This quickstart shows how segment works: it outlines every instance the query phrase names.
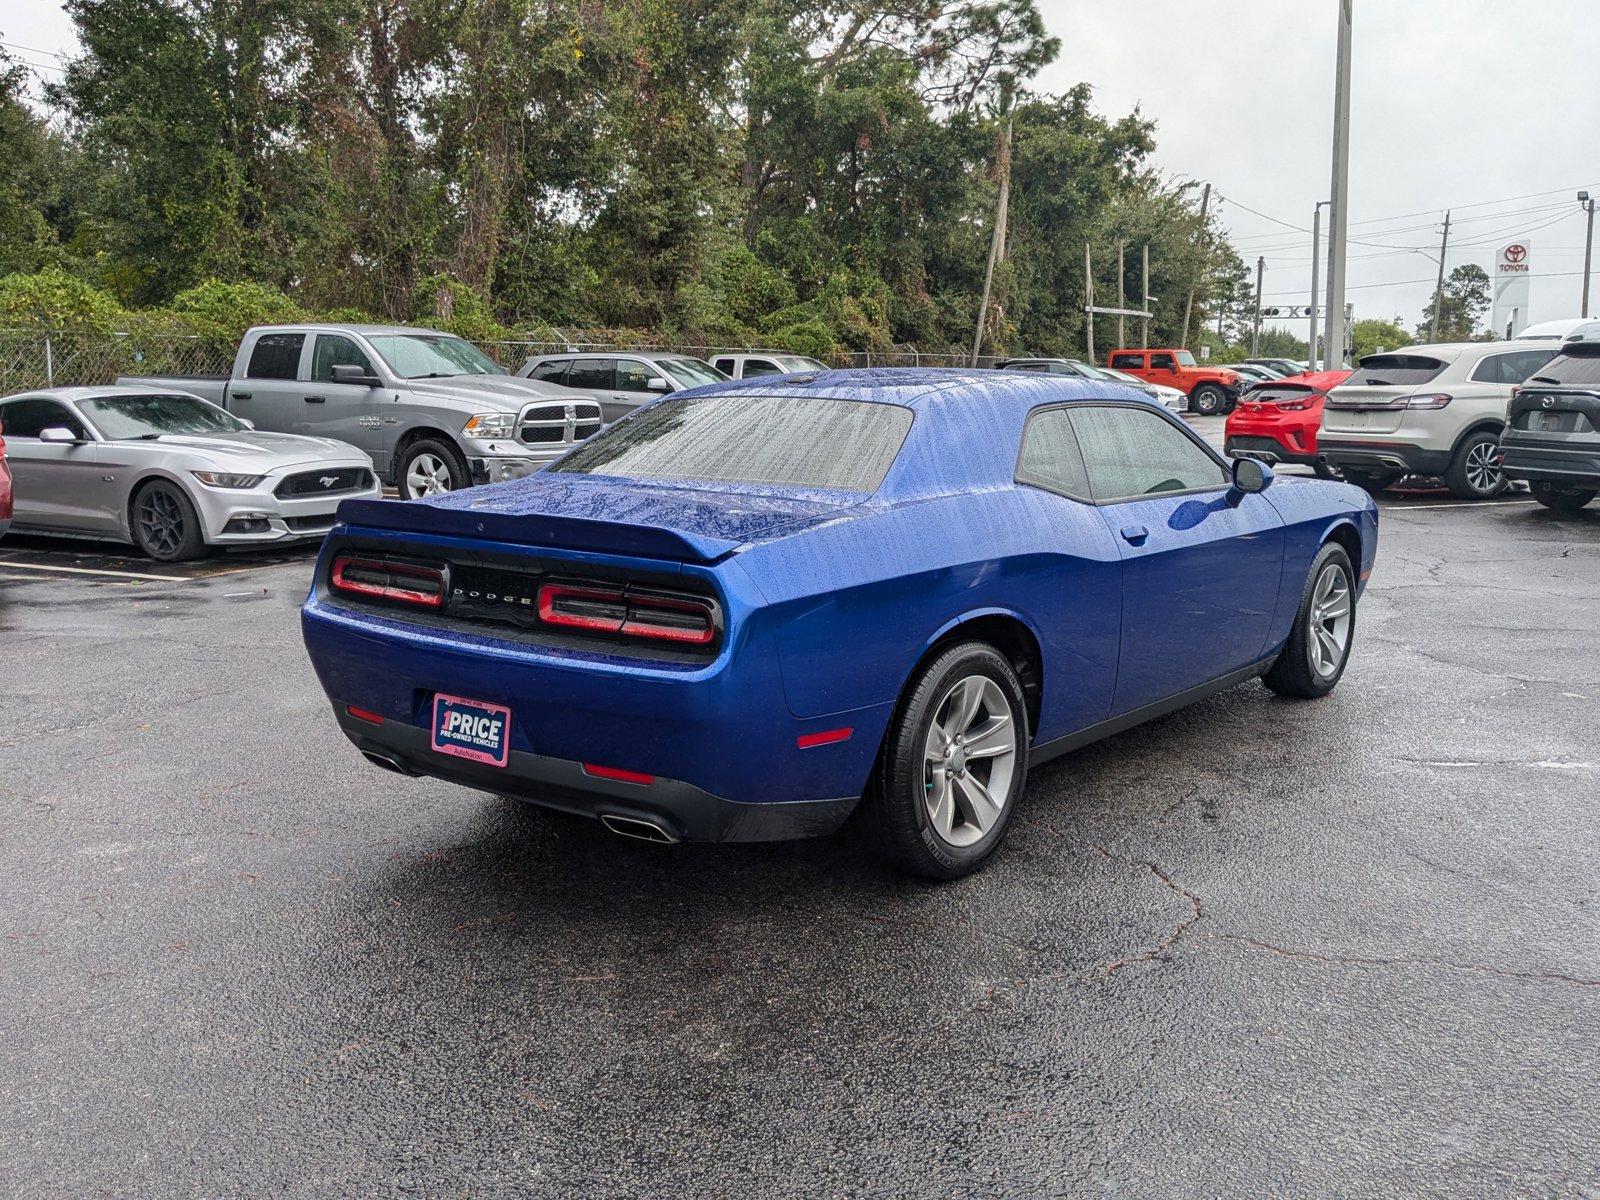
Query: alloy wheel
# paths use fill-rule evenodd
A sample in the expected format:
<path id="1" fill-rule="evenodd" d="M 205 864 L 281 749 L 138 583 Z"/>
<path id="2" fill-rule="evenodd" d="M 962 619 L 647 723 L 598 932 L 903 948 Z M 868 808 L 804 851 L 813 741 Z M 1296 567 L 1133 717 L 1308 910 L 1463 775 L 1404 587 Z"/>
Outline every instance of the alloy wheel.
<path id="1" fill-rule="evenodd" d="M 1499 454 L 1499 444 L 1489 441 L 1480 441 L 1469 448 L 1465 462 L 1465 473 L 1470 486 L 1481 494 L 1490 495 L 1502 487 L 1503 475 L 1497 461 Z"/>
<path id="2" fill-rule="evenodd" d="M 450 492 L 454 488 L 449 466 L 440 456 L 426 452 L 416 456 L 411 462 L 405 478 L 407 499 Z"/>
<path id="3" fill-rule="evenodd" d="M 941 839 L 952 846 L 968 846 L 980 840 L 999 821 L 1008 800 L 1018 760 L 1018 724 L 999 684 L 984 675 L 970 675 L 954 683 L 936 707 L 924 746 L 925 807 L 932 827 Z"/>
<path id="4" fill-rule="evenodd" d="M 144 547 L 157 557 L 178 553 L 185 535 L 184 515 L 176 499 L 164 487 L 150 487 L 140 497 L 136 514 L 136 520 Z"/>
<path id="5" fill-rule="evenodd" d="M 1313 669 L 1325 680 L 1337 673 L 1348 650 L 1352 621 L 1351 589 L 1347 575 L 1337 563 L 1328 563 L 1319 575 L 1313 590 L 1310 618 L 1309 652 Z"/>

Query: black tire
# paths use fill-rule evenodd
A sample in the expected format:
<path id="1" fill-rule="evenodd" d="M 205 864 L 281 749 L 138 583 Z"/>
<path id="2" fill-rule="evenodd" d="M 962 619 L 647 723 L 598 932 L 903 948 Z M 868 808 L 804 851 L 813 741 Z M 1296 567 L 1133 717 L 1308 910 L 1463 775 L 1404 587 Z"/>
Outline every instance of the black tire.
<path id="1" fill-rule="evenodd" d="M 1289 637 L 1278 657 L 1263 677 L 1264 685 L 1279 695 L 1298 698 L 1318 698 L 1331 692 L 1342 677 L 1354 641 L 1356 609 L 1356 578 L 1349 557 L 1342 546 L 1331 542 L 1324 545 L 1313 560 Z M 1319 667 L 1316 661 L 1313 624 L 1316 619 L 1315 599 L 1319 581 L 1330 568 L 1341 571 L 1348 608 L 1348 622 L 1343 634 L 1343 647 L 1335 668 L 1329 671 Z"/>
<path id="2" fill-rule="evenodd" d="M 1555 512 L 1568 515 L 1575 514 L 1586 506 L 1600 491 L 1593 489 L 1562 488 L 1551 483 L 1537 483 L 1532 486 L 1532 496 L 1541 505 Z"/>
<path id="3" fill-rule="evenodd" d="M 867 824 L 884 855 L 906 872 L 940 880 L 956 879 L 975 871 L 990 857 L 1003 839 L 1026 781 L 1029 736 L 1027 709 L 1022 685 L 1012 664 L 990 644 L 972 641 L 954 644 L 937 654 L 912 679 L 893 718 L 864 803 Z M 943 712 L 943 729 L 956 714 L 947 706 L 970 680 L 1008 707 L 1013 743 L 1011 767 L 993 823 L 985 829 L 964 817 L 971 805 L 959 776 L 981 783 L 985 795 L 1002 760 L 974 757 L 968 765 L 963 750 L 960 764 L 948 771 L 945 787 L 958 820 L 951 837 L 974 839 L 961 845 L 939 833 L 929 808 L 935 774 L 926 757 L 935 737 L 931 726 Z M 986 764 L 987 775 L 980 781 L 974 764 Z M 994 720 L 986 701 L 979 711 Z M 995 692 L 983 687 L 983 680 L 995 685 Z"/>
<path id="4" fill-rule="evenodd" d="M 1443 477 L 1451 494 L 1459 500 L 1481 500 L 1493 498 L 1505 492 L 1510 486 L 1499 467 L 1499 435 L 1493 431 L 1481 430 L 1468 435 L 1457 448 Z"/>
<path id="5" fill-rule="evenodd" d="M 200 558 L 207 553 L 203 530 L 194 506 L 180 486 L 158 478 L 146 483 L 137 490 L 130 505 L 130 527 L 135 543 L 145 555 L 160 562 L 182 562 Z"/>
<path id="6" fill-rule="evenodd" d="M 1313 469 L 1317 479 L 1334 480 L 1343 478 L 1342 472 L 1328 464 L 1319 461 L 1313 463 Z"/>
<path id="7" fill-rule="evenodd" d="M 420 496 L 460 490 L 471 486 L 470 474 L 464 457 L 452 443 L 440 439 L 424 438 L 409 444 L 402 453 L 395 471 L 395 483 L 402 499 L 416 499 Z M 412 477 L 414 469 L 418 469 L 418 474 L 436 480 L 440 486 L 418 490 Z"/>
<path id="8" fill-rule="evenodd" d="M 1189 395 L 1190 409 L 1198 415 L 1217 415 L 1223 411 L 1227 403 L 1226 393 L 1220 388 L 1210 384 L 1203 384 L 1196 387 Z"/>
<path id="9" fill-rule="evenodd" d="M 1382 493 L 1403 477 L 1399 472 L 1370 472 L 1347 468 L 1343 472 L 1343 479 L 1375 496 Z"/>

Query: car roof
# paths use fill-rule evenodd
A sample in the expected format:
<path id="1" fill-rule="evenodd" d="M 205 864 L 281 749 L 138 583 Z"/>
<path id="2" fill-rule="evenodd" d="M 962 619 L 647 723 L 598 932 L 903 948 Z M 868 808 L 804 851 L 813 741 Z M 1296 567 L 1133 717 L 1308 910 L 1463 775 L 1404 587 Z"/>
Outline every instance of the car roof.
<path id="1" fill-rule="evenodd" d="M 1451 361 L 1466 355 L 1480 356 L 1497 352 L 1538 350 L 1539 346 L 1517 341 L 1497 341 L 1493 342 L 1463 342 L 1408 345 L 1383 352 L 1383 357 L 1393 356 L 1420 355 Z"/>
<path id="2" fill-rule="evenodd" d="M 291 332 L 307 332 L 354 333 L 364 336 L 385 335 L 416 335 L 446 337 L 459 336 L 447 332 L 425 327 L 396 325 L 341 323 L 314 323 L 291 323 L 254 326 L 246 333 Z"/>
<path id="3" fill-rule="evenodd" d="M 30 389 L 0 398 L 0 403 L 19 398 L 50 399 L 74 403 L 90 399 L 123 396 L 162 395 L 191 395 L 181 387 L 166 388 L 147 385 L 102 385 L 98 386 L 66 386 L 50 388 Z"/>
<path id="4" fill-rule="evenodd" d="M 656 361 L 667 359 L 685 359 L 706 361 L 698 356 L 678 351 L 658 349 L 609 349 L 572 350 L 551 352 L 530 356 L 528 361 L 536 363 L 561 359 L 616 357 L 633 357 Z M 718 357 L 728 357 L 719 353 Z"/>

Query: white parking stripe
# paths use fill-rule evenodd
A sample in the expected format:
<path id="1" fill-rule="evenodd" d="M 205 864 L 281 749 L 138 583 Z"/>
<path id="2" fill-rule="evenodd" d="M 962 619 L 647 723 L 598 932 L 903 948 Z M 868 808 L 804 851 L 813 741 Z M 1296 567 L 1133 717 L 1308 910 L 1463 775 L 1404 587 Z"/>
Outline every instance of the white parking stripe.
<path id="1" fill-rule="evenodd" d="M 130 572 L 37 564 L 21 563 L 7 560 L 0 560 L 0 570 L 13 570 L 34 571 L 46 573 L 58 573 L 178 583 L 189 583 L 195 580 L 183 577 Z"/>
<path id="2" fill-rule="evenodd" d="M 1488 501 L 1457 501 L 1433 504 L 1396 504 L 1384 507 L 1383 511 L 1392 512 L 1418 511 L 1428 509 L 1475 508 L 1538 503 L 1531 499 L 1518 499 L 1516 500 Z"/>

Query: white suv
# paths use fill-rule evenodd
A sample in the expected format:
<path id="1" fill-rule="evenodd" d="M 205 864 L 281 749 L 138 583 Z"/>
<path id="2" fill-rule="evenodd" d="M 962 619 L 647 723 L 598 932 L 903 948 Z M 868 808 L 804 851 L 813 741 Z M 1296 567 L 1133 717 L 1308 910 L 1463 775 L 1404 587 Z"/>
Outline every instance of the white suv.
<path id="1" fill-rule="evenodd" d="M 813 358 L 774 351 L 764 351 L 755 353 L 731 353 L 718 356 L 712 361 L 715 367 L 733 379 L 753 378 L 758 376 L 820 371 L 829 369 L 825 364 Z"/>
<path id="2" fill-rule="evenodd" d="M 1558 345 L 1521 342 L 1490 342 L 1406 347 L 1393 353 L 1367 356 L 1344 383 L 1328 393 L 1317 438 L 1320 461 L 1342 469 L 1347 480 L 1376 493 L 1408 475 L 1442 476 L 1453 495 L 1463 499 L 1486 499 L 1508 487 L 1500 468 L 1499 440 L 1509 402 L 1517 387 L 1556 354 Z"/>

